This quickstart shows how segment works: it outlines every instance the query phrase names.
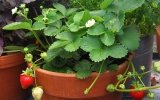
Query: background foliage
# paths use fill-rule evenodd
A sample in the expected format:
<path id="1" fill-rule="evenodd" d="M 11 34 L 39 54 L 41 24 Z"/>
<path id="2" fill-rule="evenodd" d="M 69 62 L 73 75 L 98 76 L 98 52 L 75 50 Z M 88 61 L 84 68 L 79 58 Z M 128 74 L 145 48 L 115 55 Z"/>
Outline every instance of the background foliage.
<path id="1" fill-rule="evenodd" d="M 135 10 L 131 12 L 129 12 L 126 14 L 126 18 L 125 22 L 127 22 L 124 24 L 133 24 L 137 25 L 140 29 L 141 33 L 142 36 L 151 35 L 155 34 L 155 29 L 158 24 L 159 26 L 160 20 L 160 0 L 145 0 L 144 4 L 142 6 Z"/>

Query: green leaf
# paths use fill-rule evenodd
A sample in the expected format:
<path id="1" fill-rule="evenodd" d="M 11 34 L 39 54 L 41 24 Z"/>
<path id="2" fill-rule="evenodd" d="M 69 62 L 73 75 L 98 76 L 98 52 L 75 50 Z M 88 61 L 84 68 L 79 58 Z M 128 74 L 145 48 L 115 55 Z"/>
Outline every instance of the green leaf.
<path id="1" fill-rule="evenodd" d="M 52 49 L 54 49 L 62 47 L 70 43 L 68 42 L 70 41 L 65 41 L 60 40 L 56 41 L 52 44 L 51 45 L 49 48 Z"/>
<path id="2" fill-rule="evenodd" d="M 114 0 L 104 0 L 100 5 L 101 10 L 102 9 L 106 9 Z"/>
<path id="3" fill-rule="evenodd" d="M 103 43 L 107 46 L 109 46 L 113 45 L 115 41 L 115 37 L 114 33 L 113 33 L 109 31 L 106 31 L 108 32 L 104 32 L 106 33 L 100 37 L 102 42 Z"/>
<path id="4" fill-rule="evenodd" d="M 34 20 L 36 20 L 38 22 L 43 22 L 43 20 L 44 16 L 42 15 L 40 15 L 34 18 Z"/>
<path id="5" fill-rule="evenodd" d="M 108 12 L 113 12 L 117 14 L 121 11 L 120 10 L 117 5 L 116 5 L 112 3 L 107 9 Z"/>
<path id="6" fill-rule="evenodd" d="M 86 10 L 86 12 L 85 10 L 82 18 L 80 22 L 80 25 L 84 26 L 86 23 L 86 22 L 92 18 L 89 12 L 89 11 Z"/>
<path id="7" fill-rule="evenodd" d="M 61 55 L 59 56 L 66 59 L 73 58 L 77 60 L 78 59 L 80 59 L 80 55 L 76 52 L 71 52 L 63 51 Z"/>
<path id="8" fill-rule="evenodd" d="M 23 48 L 25 47 L 19 46 L 14 46 L 10 45 L 12 46 L 5 46 L 4 49 L 7 50 L 18 50 L 23 51 Z"/>
<path id="9" fill-rule="evenodd" d="M 67 10 L 66 16 L 70 16 L 71 15 L 77 11 L 77 8 L 71 8 Z"/>
<path id="10" fill-rule="evenodd" d="M 118 44 L 114 44 L 116 45 L 113 45 L 109 47 L 106 48 L 107 52 L 108 50 L 109 56 L 110 56 L 114 58 L 120 58 L 125 57 L 128 53 L 128 52 L 127 48 L 122 45 Z"/>
<path id="11" fill-rule="evenodd" d="M 119 32 L 115 33 L 115 34 L 119 35 L 123 35 L 124 33 L 122 28 Z"/>
<path id="12" fill-rule="evenodd" d="M 93 19 L 97 20 L 95 21 L 98 22 L 103 22 L 104 20 L 102 17 L 98 16 L 93 16 Z"/>
<path id="13" fill-rule="evenodd" d="M 32 27 L 32 30 L 41 30 L 45 28 L 45 24 L 42 22 L 35 22 Z"/>
<path id="14" fill-rule="evenodd" d="M 80 29 L 78 24 L 74 23 L 73 23 L 69 25 L 68 26 L 71 32 L 76 32 Z"/>
<path id="15" fill-rule="evenodd" d="M 57 35 L 60 31 L 55 27 L 51 26 L 48 27 L 44 29 L 44 34 L 47 36 L 53 36 Z"/>
<path id="16" fill-rule="evenodd" d="M 73 33 L 65 31 L 66 32 L 62 32 L 58 34 L 57 34 L 55 38 L 60 40 L 69 41 L 73 41 L 74 37 Z"/>
<path id="17" fill-rule="evenodd" d="M 125 17 L 125 13 L 121 11 L 120 11 L 118 16 L 121 27 L 124 25 Z"/>
<path id="18" fill-rule="evenodd" d="M 43 18 L 45 16 L 49 13 L 50 9 L 44 8 L 43 10 L 42 8 L 42 12 Z"/>
<path id="19" fill-rule="evenodd" d="M 122 43 L 125 47 L 126 45 L 127 49 L 131 50 L 131 51 L 135 50 L 139 47 L 140 37 L 140 32 L 135 28 L 137 27 L 130 26 L 125 28 L 124 29 L 124 34 L 119 36 L 119 40 L 121 44 Z"/>
<path id="20" fill-rule="evenodd" d="M 67 11 L 65 7 L 66 6 L 62 6 L 64 5 L 58 3 L 54 3 L 53 6 L 65 16 Z"/>
<path id="21" fill-rule="evenodd" d="M 57 28 L 58 29 L 62 28 L 62 21 L 60 20 L 58 21 L 54 22 L 56 23 L 52 23 L 51 22 L 50 27 L 52 26 Z"/>
<path id="22" fill-rule="evenodd" d="M 118 6 L 119 9 L 125 12 L 131 11 L 141 6 L 145 1 L 146 0 L 115 0 L 114 4 Z"/>
<path id="23" fill-rule="evenodd" d="M 43 69 L 50 71 L 64 73 L 74 73 L 74 71 L 69 67 L 62 67 L 64 68 L 59 67 L 61 68 L 54 66 L 53 62 L 48 62 L 50 63 L 46 63 L 43 65 Z M 53 59 L 53 61 L 54 61 L 54 60 Z"/>
<path id="24" fill-rule="evenodd" d="M 70 43 L 66 45 L 64 49 L 69 52 L 72 52 L 77 50 L 78 49 L 79 49 L 81 42 L 81 38 L 78 38 L 78 39 L 72 42 L 70 42 Z"/>
<path id="25" fill-rule="evenodd" d="M 50 11 L 47 15 L 48 21 L 45 23 L 49 24 L 53 24 L 54 25 L 53 23 L 57 22 L 63 18 L 65 17 L 61 14 L 57 13 L 53 11 Z"/>
<path id="26" fill-rule="evenodd" d="M 107 13 L 104 18 L 105 19 L 104 23 L 106 28 L 107 28 L 113 32 L 119 32 L 123 25 L 124 25 L 124 21 L 125 17 L 123 12 L 121 12 L 118 16 L 113 13 Z"/>
<path id="27" fill-rule="evenodd" d="M 2 28 L 5 30 L 12 30 L 25 29 L 31 30 L 31 24 L 27 22 L 14 22 L 12 23 L 7 25 Z"/>
<path id="28" fill-rule="evenodd" d="M 91 62 L 87 60 L 81 60 L 83 61 L 79 61 L 74 67 L 74 70 L 77 71 L 81 71 L 90 70 L 91 68 Z"/>
<path id="29" fill-rule="evenodd" d="M 78 71 L 76 74 L 76 78 L 80 79 L 84 79 L 90 76 L 92 72 L 91 70 L 87 70 L 85 71 Z"/>
<path id="30" fill-rule="evenodd" d="M 108 59 L 109 53 L 107 49 L 103 49 L 99 48 L 101 49 L 95 49 L 91 51 L 89 55 L 91 60 L 95 62 L 99 62 L 106 59 L 107 57 Z"/>
<path id="31" fill-rule="evenodd" d="M 26 38 L 34 38 L 34 34 L 33 33 L 29 31 L 30 32 L 26 32 L 24 36 Z"/>
<path id="32" fill-rule="evenodd" d="M 89 36 L 85 36 L 82 38 L 81 47 L 80 45 L 81 49 L 82 49 L 87 52 L 89 52 L 93 50 L 93 49 L 97 49 L 102 47 L 102 44 L 99 38 L 94 36 L 91 36 L 87 35 Z"/>
<path id="33" fill-rule="evenodd" d="M 32 52 L 32 51 L 36 50 L 36 45 L 34 44 L 30 44 L 26 46 L 28 48 L 28 52 Z"/>
<path id="34" fill-rule="evenodd" d="M 117 71 L 117 70 L 119 66 L 116 64 L 112 64 L 108 66 L 107 69 L 108 70 L 113 71 Z"/>
<path id="35" fill-rule="evenodd" d="M 59 48 L 55 49 L 49 48 L 47 52 L 47 55 L 45 59 L 48 63 L 49 62 L 59 55 L 59 53 L 60 55 L 62 51 L 63 53 L 63 49 Z"/>
<path id="36" fill-rule="evenodd" d="M 106 11 L 107 10 L 93 10 L 95 11 L 90 11 L 90 15 L 93 16 L 101 16 L 101 17 L 105 15 Z"/>
<path id="37" fill-rule="evenodd" d="M 84 15 L 84 11 L 80 11 L 82 12 L 77 12 L 74 17 L 74 19 L 73 17 L 74 23 L 80 23 L 80 22 L 82 19 Z"/>
<path id="38" fill-rule="evenodd" d="M 77 71 L 76 76 L 77 78 L 82 79 L 86 78 L 90 76 L 92 71 L 91 70 L 91 63 L 87 60 L 83 60 L 79 62 L 74 66 L 74 70 Z"/>
<path id="39" fill-rule="evenodd" d="M 99 35 L 104 34 L 105 30 L 105 28 L 103 24 L 97 24 L 92 27 L 88 29 L 87 33 L 90 35 Z"/>
<path id="40" fill-rule="evenodd" d="M 47 63 L 43 65 L 43 69 L 45 70 L 52 71 L 58 71 L 58 69 L 57 69 L 50 64 L 51 63 Z"/>
<path id="41" fill-rule="evenodd" d="M 51 63 L 53 66 L 57 68 L 62 69 L 65 67 L 67 66 L 65 66 L 67 63 L 67 59 L 62 58 L 58 56 L 56 58 L 51 61 Z"/>
<path id="42" fill-rule="evenodd" d="M 107 69 L 108 64 L 105 62 L 104 61 L 103 67 L 102 65 L 102 62 L 97 62 L 99 63 L 93 63 L 92 68 L 91 66 L 92 71 L 97 72 L 99 72 L 101 65 L 102 67 L 102 71 L 101 69 L 101 73 L 104 73 Z"/>

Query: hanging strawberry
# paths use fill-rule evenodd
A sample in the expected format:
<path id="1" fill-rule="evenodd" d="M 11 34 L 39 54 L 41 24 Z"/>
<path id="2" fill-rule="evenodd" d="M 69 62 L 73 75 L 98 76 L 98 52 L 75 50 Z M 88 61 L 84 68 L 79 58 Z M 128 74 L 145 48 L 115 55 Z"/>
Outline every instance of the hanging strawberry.
<path id="1" fill-rule="evenodd" d="M 26 89 L 31 86 L 34 85 L 34 79 L 35 81 L 34 77 L 33 70 L 29 68 L 27 68 L 25 72 L 24 70 L 23 72 L 20 76 L 20 82 L 23 89 Z"/>
<path id="2" fill-rule="evenodd" d="M 38 87 L 33 88 L 32 91 L 32 95 L 34 99 L 35 100 L 41 100 L 43 93 L 43 89 L 42 88 L 38 86 Z"/>
<path id="3" fill-rule="evenodd" d="M 143 91 L 133 91 L 135 92 L 130 92 L 131 97 L 135 100 L 142 100 L 144 98 L 145 94 L 145 92 Z"/>
<path id="4" fill-rule="evenodd" d="M 141 90 L 142 91 L 132 91 L 131 90 L 130 95 L 133 99 L 134 100 L 142 100 L 145 96 L 145 91 Z M 129 88 L 132 89 L 139 88 L 143 86 L 140 84 L 135 84 L 137 85 L 133 85 Z"/>

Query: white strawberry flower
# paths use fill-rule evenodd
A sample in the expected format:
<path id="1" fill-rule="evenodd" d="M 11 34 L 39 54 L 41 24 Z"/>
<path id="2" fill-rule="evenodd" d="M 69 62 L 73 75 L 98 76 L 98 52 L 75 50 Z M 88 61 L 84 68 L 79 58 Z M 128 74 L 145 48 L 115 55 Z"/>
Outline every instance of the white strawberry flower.
<path id="1" fill-rule="evenodd" d="M 16 13 L 18 9 L 17 7 L 16 7 L 12 9 L 12 15 Z"/>
<path id="2" fill-rule="evenodd" d="M 87 28 L 90 27 L 91 27 L 96 23 L 94 19 L 91 19 L 87 21 L 85 25 Z"/>
<path id="3" fill-rule="evenodd" d="M 43 89 L 40 87 L 36 87 L 32 89 L 32 95 L 34 99 L 35 100 L 41 100 L 43 93 Z"/>

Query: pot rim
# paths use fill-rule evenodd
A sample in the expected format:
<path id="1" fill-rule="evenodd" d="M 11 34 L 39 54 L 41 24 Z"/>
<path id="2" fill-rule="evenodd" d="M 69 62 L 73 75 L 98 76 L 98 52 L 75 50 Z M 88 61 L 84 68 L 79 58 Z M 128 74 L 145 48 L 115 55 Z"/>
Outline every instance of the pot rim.
<path id="1" fill-rule="evenodd" d="M 10 57 L 12 57 L 16 55 L 22 55 L 22 53 L 20 52 L 16 52 L 14 53 L 13 53 L 5 55 L 0 56 L 0 60 L 1 58 L 4 59 Z"/>
<path id="2" fill-rule="evenodd" d="M 17 53 L 12 53 L 7 55 L 1 56 L 0 57 L 0 69 L 3 69 L 12 67 L 16 66 L 25 62 L 24 60 L 24 56 L 23 53 L 19 52 L 15 52 Z"/>

